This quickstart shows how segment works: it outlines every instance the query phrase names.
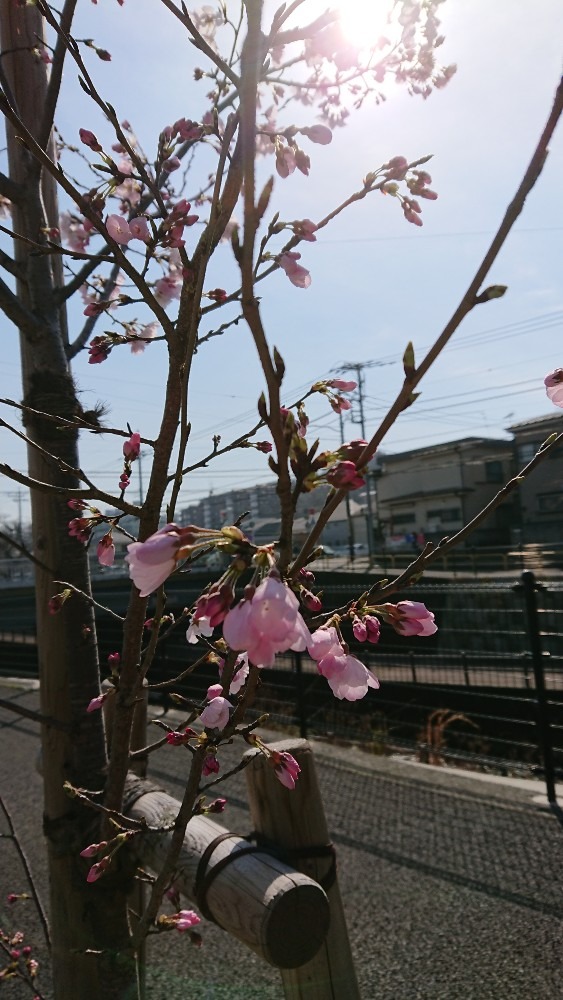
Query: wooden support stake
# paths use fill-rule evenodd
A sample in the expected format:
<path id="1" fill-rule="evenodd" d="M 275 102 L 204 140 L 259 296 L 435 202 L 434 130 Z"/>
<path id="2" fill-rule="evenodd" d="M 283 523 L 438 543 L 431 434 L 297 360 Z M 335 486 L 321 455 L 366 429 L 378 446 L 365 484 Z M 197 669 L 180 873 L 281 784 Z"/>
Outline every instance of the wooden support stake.
<path id="1" fill-rule="evenodd" d="M 291 753 L 298 760 L 301 770 L 295 789 L 291 791 L 282 786 L 264 755 L 256 750 L 248 751 L 254 758 L 245 771 L 247 782 L 252 822 L 257 833 L 286 851 L 297 868 L 320 883 L 329 875 L 333 860 L 329 855 L 321 856 L 314 850 L 329 845 L 330 840 L 316 774 L 312 751 L 307 741 L 300 739 L 289 739 L 270 744 L 270 748 Z M 331 919 L 329 933 L 315 956 L 301 967 L 281 971 L 286 1000 L 361 1000 L 353 962 L 338 883 L 335 879 L 327 889 Z"/>
<path id="2" fill-rule="evenodd" d="M 318 950 L 327 932 L 330 918 L 327 896 L 321 887 L 306 875 L 264 851 L 236 855 L 250 843 L 235 833 L 217 843 L 208 859 L 207 872 L 218 866 L 228 857 L 232 858 L 209 883 L 205 896 L 205 904 L 214 920 L 224 929 L 244 943 L 266 961 L 279 968 L 294 968 L 308 961 Z M 170 841 L 170 832 L 153 829 L 173 824 L 181 803 L 159 789 L 132 776 L 128 780 L 124 811 L 129 818 L 144 819 L 151 829 L 139 840 L 138 856 L 143 867 L 160 872 Z M 206 816 L 196 816 L 189 822 L 174 881 L 181 893 L 197 904 L 202 902 L 196 898 L 195 883 L 202 856 L 210 844 L 229 831 Z"/>

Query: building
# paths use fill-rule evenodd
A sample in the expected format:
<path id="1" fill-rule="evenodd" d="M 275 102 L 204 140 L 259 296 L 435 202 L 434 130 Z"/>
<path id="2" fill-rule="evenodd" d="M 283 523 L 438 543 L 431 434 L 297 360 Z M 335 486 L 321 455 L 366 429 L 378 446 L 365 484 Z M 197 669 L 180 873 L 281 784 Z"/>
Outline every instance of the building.
<path id="1" fill-rule="evenodd" d="M 513 460 L 513 443 L 507 440 L 487 438 L 469 437 L 447 443 L 382 457 L 380 471 L 377 476 L 377 510 L 379 524 L 386 546 L 421 545 L 425 541 L 438 541 L 445 536 L 453 535 L 474 518 L 512 476 Z M 517 502 L 510 496 L 471 534 L 469 545 L 503 545 L 511 542 L 511 528 L 517 521 Z"/>
<path id="2" fill-rule="evenodd" d="M 232 523 L 245 512 L 249 513 L 240 526 L 252 541 L 259 545 L 267 544 L 278 537 L 280 529 L 279 506 L 275 482 L 217 494 L 213 493 L 183 509 L 178 520 L 181 525 L 192 524 L 207 528 L 215 528 Z M 365 506 L 350 497 L 349 503 L 350 517 L 345 503 L 341 504 L 333 514 L 322 534 L 321 543 L 346 547 L 349 543 L 351 521 L 354 543 L 366 543 L 367 537 Z M 331 488 L 323 485 L 298 498 L 294 530 L 294 540 L 297 545 L 302 544 L 313 526 Z"/>
<path id="3" fill-rule="evenodd" d="M 558 444 L 519 485 L 517 500 L 517 517 L 513 540 L 524 543 L 553 543 L 563 541 L 563 444 Z M 563 429 L 562 415 L 555 414 L 518 423 L 507 428 L 514 436 L 515 472 L 521 471 L 537 452 L 541 445 L 552 433 L 560 433 Z"/>

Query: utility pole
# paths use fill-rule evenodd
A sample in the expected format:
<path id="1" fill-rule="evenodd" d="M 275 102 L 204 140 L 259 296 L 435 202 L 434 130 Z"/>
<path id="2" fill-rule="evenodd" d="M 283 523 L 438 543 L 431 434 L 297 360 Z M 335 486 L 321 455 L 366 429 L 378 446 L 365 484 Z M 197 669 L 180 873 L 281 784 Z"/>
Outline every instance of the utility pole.
<path id="1" fill-rule="evenodd" d="M 369 362 L 361 362 L 345 363 L 339 367 L 339 371 L 353 371 L 356 375 L 358 386 L 359 421 L 352 418 L 353 422 L 359 422 L 361 430 L 362 439 L 367 440 L 366 433 L 364 407 L 364 382 L 363 369 L 377 366 L 379 362 L 373 361 Z M 374 517 L 370 486 L 370 473 L 368 468 L 366 472 L 366 483 L 367 513 L 366 517 L 367 525 L 367 538 L 369 558 L 369 567 L 373 566 L 374 558 Z"/>
<path id="2" fill-rule="evenodd" d="M 354 537 L 354 527 L 351 512 L 350 497 L 348 492 L 346 493 L 345 502 L 347 515 L 348 531 L 348 540 L 350 559 L 353 564 L 355 560 Z M 339 415 L 340 440 L 342 446 L 344 443 L 344 422 L 342 413 L 340 410 Z"/>

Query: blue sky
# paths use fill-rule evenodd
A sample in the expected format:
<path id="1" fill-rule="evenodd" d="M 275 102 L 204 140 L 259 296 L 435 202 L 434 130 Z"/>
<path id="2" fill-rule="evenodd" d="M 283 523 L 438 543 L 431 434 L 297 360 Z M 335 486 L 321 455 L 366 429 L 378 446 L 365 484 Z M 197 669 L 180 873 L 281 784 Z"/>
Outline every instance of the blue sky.
<path id="1" fill-rule="evenodd" d="M 371 362 L 365 373 L 367 426 L 375 428 L 401 385 L 401 354 L 410 338 L 420 359 L 458 303 L 518 185 L 549 112 L 562 67 L 563 8 L 559 0 L 446 0 L 441 10 L 445 62 L 456 62 L 459 70 L 448 86 L 424 102 L 395 89 L 382 106 L 369 104 L 336 134 L 331 147 L 311 146 L 311 175 L 277 179 L 272 204 L 284 219 L 319 218 L 360 185 L 364 173 L 395 155 L 435 155 L 429 167 L 439 201 L 424 203 L 424 228 L 409 226 L 396 203 L 375 194 L 343 215 L 312 244 L 302 244 L 302 262 L 312 273 L 310 289 L 296 289 L 280 271 L 262 285 L 264 319 L 269 337 L 286 361 L 285 398 L 290 403 L 304 387 L 346 362 Z M 487 282 L 509 285 L 506 297 L 475 309 L 422 385 L 422 397 L 398 421 L 385 442 L 385 451 L 399 451 L 469 435 L 505 436 L 509 423 L 551 412 L 542 384 L 545 373 L 563 364 L 563 200 L 561 196 L 563 128 L 559 125 L 544 172 Z M 163 9 L 154 18 L 155 0 L 127 0 L 122 9 L 112 0 L 101 0 L 97 6 L 82 4 L 78 33 L 112 50 L 112 64 L 89 60 L 101 91 L 135 127 L 148 151 L 154 148 L 159 129 L 181 116 L 198 119 L 204 109 L 205 88 L 192 82 L 194 58 L 176 21 Z M 264 384 L 249 337 L 242 323 L 223 337 L 211 340 L 196 357 L 189 407 L 193 425 L 190 463 L 206 453 L 216 432 L 227 441 L 255 422 L 256 401 Z M 156 432 L 165 371 L 164 348 L 156 343 L 136 358 L 126 349 L 114 352 L 104 365 L 88 366 L 86 354 L 78 358 L 73 368 L 87 408 L 98 398 L 111 403 L 111 424 L 126 423 L 150 438 Z M 202 495 L 270 479 L 265 457 L 251 449 L 235 453 L 188 478 L 184 493 L 185 504 Z M 64 138 L 75 143 L 80 125 L 109 140 L 107 128 L 77 86 L 75 70 L 68 64 L 59 123 Z M 115 439 L 82 437 L 82 464 L 105 489 L 112 489 L 120 474 L 120 448 Z M 17 334 L 6 324 L 0 367 L 3 393 L 19 397 Z M 338 418 L 320 401 L 309 409 L 323 448 L 338 442 Z M 208 286 L 233 287 L 237 277 L 228 246 L 218 249 Z M 16 515 L 15 484 L 0 481 L 0 515 Z M 2 431 L 3 459 L 23 468 L 24 458 L 18 443 Z M 310 124 L 299 104 L 286 110 L 283 124 Z M 81 327 L 81 302 L 70 310 L 73 329 Z M 259 166 L 264 180 L 274 167 L 270 158 Z M 358 436 L 358 426 L 347 422 L 346 438 Z"/>

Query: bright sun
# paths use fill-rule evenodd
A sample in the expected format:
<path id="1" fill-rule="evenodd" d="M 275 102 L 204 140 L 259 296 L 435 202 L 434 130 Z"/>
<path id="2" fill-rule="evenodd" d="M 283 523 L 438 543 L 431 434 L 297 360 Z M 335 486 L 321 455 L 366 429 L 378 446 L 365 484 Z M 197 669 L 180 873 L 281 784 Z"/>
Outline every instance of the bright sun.
<path id="1" fill-rule="evenodd" d="M 340 21 L 344 35 L 355 46 L 370 48 L 374 46 L 381 35 L 387 33 L 390 5 L 388 0 L 339 0 Z"/>

